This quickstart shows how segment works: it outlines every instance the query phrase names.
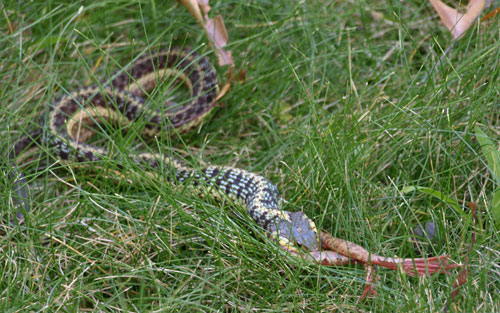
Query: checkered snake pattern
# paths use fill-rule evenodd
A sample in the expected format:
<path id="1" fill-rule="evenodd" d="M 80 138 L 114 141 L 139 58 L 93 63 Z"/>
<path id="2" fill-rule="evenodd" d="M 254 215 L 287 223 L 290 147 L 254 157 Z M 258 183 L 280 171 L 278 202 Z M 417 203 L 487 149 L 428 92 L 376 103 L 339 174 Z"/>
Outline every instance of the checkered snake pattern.
<path id="1" fill-rule="evenodd" d="M 85 142 L 104 124 L 125 126 L 130 123 L 139 122 L 144 123 L 144 135 L 153 136 L 166 129 L 176 128 L 180 132 L 184 132 L 198 125 L 215 107 L 218 88 L 215 70 L 206 58 L 191 50 L 174 48 L 145 55 L 116 75 L 108 86 L 92 86 L 68 93 L 56 100 L 50 107 L 48 121 L 42 129 L 19 139 L 12 150 L 9 159 L 19 159 L 27 151 L 35 146 L 48 145 L 52 150 L 53 155 L 64 161 L 73 162 L 91 162 L 113 157 L 107 149 Z M 190 184 L 199 193 L 210 193 L 216 198 L 228 197 L 244 206 L 251 218 L 282 245 L 298 245 L 315 252 L 318 248 L 318 233 L 314 224 L 303 212 L 289 212 L 281 209 L 280 204 L 281 200 L 276 187 L 266 177 L 241 169 L 224 166 L 210 166 L 203 168 L 190 168 L 178 160 L 160 153 L 130 153 L 129 157 L 139 165 L 147 165 L 148 171 L 161 167 L 171 169 L 174 174 L 167 178 L 172 184 Z M 146 97 L 165 77 L 181 82 L 188 87 L 192 97 L 182 105 L 166 101 L 163 110 L 151 110 Z"/>

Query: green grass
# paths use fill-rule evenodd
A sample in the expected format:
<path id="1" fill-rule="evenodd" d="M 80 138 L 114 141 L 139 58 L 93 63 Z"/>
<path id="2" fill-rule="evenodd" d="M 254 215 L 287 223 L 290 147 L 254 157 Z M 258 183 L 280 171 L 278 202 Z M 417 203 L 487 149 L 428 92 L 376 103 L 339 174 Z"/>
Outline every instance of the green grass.
<path id="1" fill-rule="evenodd" d="M 173 153 L 194 165 L 204 162 L 245 168 L 272 179 L 286 200 L 285 210 L 302 210 L 322 229 L 366 247 L 374 253 L 388 256 L 417 257 L 412 241 L 412 228 L 433 220 L 439 229 L 438 241 L 425 247 L 427 255 L 449 254 L 453 261 L 463 262 L 474 230 L 478 240 L 470 256 L 471 274 L 450 307 L 450 312 L 500 312 L 500 236 L 488 210 L 494 185 L 474 134 L 474 126 L 480 126 L 498 148 L 500 100 L 500 44 L 498 19 L 474 25 L 435 69 L 435 65 L 452 40 L 426 1 L 302 1 L 212 1 L 213 13 L 224 16 L 237 69 L 246 68 L 246 80 L 236 84 L 207 123 L 180 138 L 166 134 L 156 141 L 143 141 L 132 131 L 101 134 L 95 142 L 114 147 L 123 154 L 146 149 Z M 7 217 L 16 210 L 10 201 L 13 190 L 6 175 L 13 172 L 11 165 L 2 164 L 0 263 L 0 312 L 43 311 L 242 311 L 426 312 L 443 311 L 457 273 L 413 279 L 393 270 L 378 269 L 377 295 L 357 305 L 365 284 L 362 266 L 322 267 L 283 255 L 241 208 L 207 199 L 140 178 L 131 184 L 108 177 L 117 164 L 110 160 L 99 163 L 103 170 L 95 171 L 59 164 L 50 153 L 41 153 L 38 163 L 23 171 L 28 179 L 32 209 L 23 227 L 11 227 Z M 116 71 L 150 48 L 186 45 L 208 55 L 213 64 L 216 60 L 202 32 L 186 9 L 168 1 L 89 1 L 79 13 L 80 4 L 56 1 L 4 2 L 0 7 L 0 147 L 7 148 L 19 136 L 37 128 L 39 119 L 45 117 L 47 105 L 61 95 L 85 85 L 108 81 Z M 425 193 L 403 193 L 404 187 L 419 186 L 435 190 L 458 203 L 461 211 Z M 477 202 L 480 224 L 472 226 L 467 202 Z M 217 68 L 219 79 L 225 80 L 224 68 Z M 379 12 L 384 18 L 376 20 L 370 13 Z M 134 168 L 131 161 L 124 168 Z"/>

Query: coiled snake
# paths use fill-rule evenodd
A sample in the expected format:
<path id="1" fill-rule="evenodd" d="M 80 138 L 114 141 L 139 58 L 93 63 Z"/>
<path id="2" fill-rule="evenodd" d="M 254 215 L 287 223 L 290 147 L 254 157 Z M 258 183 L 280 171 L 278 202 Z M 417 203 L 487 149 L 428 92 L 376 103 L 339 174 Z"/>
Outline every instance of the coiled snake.
<path id="1" fill-rule="evenodd" d="M 9 156 L 11 160 L 19 157 L 29 149 L 45 143 L 53 149 L 53 154 L 63 160 L 71 162 L 90 162 L 113 157 L 106 149 L 85 142 L 96 132 L 92 128 L 104 122 L 114 125 L 132 123 L 140 121 L 145 122 L 144 133 L 151 136 L 160 132 L 162 125 L 182 131 L 187 131 L 201 122 L 215 106 L 218 89 L 215 70 L 208 60 L 197 53 L 186 49 L 170 49 L 147 55 L 139 59 L 115 77 L 108 86 L 103 87 L 93 86 L 75 91 L 63 96 L 50 105 L 48 122 L 45 126 L 45 131 L 38 131 L 17 141 Z M 297 244 L 311 251 L 318 251 L 318 232 L 313 222 L 303 212 L 288 212 L 280 208 L 280 198 L 276 187 L 264 177 L 242 169 L 223 166 L 211 166 L 201 169 L 189 168 L 179 161 L 159 153 L 131 153 L 130 158 L 138 164 L 147 164 L 150 168 L 169 167 L 176 173 L 170 179 L 174 184 L 185 183 L 211 192 L 215 197 L 226 196 L 242 204 L 255 222 L 263 228 L 282 245 Z M 172 76 L 186 85 L 191 93 L 191 100 L 182 105 L 166 102 L 163 110 L 150 109 L 144 96 L 153 90 L 161 80 Z"/>

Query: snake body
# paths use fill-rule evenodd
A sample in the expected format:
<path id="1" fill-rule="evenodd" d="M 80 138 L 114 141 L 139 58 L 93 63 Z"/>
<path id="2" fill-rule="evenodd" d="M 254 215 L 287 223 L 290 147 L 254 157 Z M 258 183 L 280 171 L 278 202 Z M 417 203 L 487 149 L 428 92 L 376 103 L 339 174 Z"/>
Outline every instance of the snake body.
<path id="1" fill-rule="evenodd" d="M 71 162 L 89 162 L 113 157 L 106 148 L 93 145 L 86 142 L 104 122 L 112 124 L 125 125 L 138 122 L 144 123 L 144 133 L 149 136 L 157 134 L 163 129 L 175 128 L 179 131 L 186 131 L 198 125 L 215 107 L 218 88 L 215 70 L 206 58 L 193 51 L 185 49 L 170 49 L 147 55 L 140 58 L 117 75 L 108 86 L 102 87 L 94 86 L 85 88 L 66 94 L 50 105 L 49 119 L 44 131 L 38 131 L 17 141 L 9 158 L 16 158 L 31 147 L 45 143 L 52 148 L 53 154 L 63 160 Z M 288 212 L 280 208 L 280 199 L 277 188 L 266 177 L 241 169 L 223 166 L 210 166 L 198 169 L 188 167 L 178 160 L 161 154 L 143 153 L 131 153 L 130 157 L 137 164 L 147 164 L 149 168 L 167 167 L 175 172 L 169 180 L 175 184 L 187 183 L 202 190 L 207 190 L 216 197 L 226 196 L 244 205 L 251 218 L 282 245 L 297 244 L 311 251 L 318 250 L 318 235 L 314 224 L 303 212 Z M 165 103 L 162 110 L 151 109 L 144 97 L 156 87 L 160 81 L 172 76 L 178 81 L 182 81 L 191 92 L 191 99 L 182 105 L 169 102 Z"/>

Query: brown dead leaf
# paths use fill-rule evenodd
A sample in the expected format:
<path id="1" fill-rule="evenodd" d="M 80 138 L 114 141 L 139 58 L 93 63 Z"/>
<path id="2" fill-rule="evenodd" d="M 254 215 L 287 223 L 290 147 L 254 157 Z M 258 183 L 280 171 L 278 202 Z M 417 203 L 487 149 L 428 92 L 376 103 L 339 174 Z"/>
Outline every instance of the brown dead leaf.
<path id="1" fill-rule="evenodd" d="M 242 68 L 238 74 L 237 80 L 238 82 L 242 82 L 246 80 L 246 69 Z"/>
<path id="2" fill-rule="evenodd" d="M 498 8 L 494 10 L 486 15 L 482 20 L 483 21 L 485 21 L 494 17 L 498 15 L 499 13 L 500 15 L 500 8 Z"/>
<path id="3" fill-rule="evenodd" d="M 216 101 L 220 100 L 230 89 L 233 78 L 233 70 L 235 66 L 231 51 L 223 49 L 229 41 L 227 32 L 221 15 L 217 15 L 215 19 L 209 18 L 208 14 L 211 8 L 208 4 L 209 0 L 177 0 L 185 6 L 198 22 L 209 39 L 210 46 L 214 48 L 215 52 L 218 57 L 219 66 L 229 65 L 228 78 L 220 90 L 218 95 Z"/>
<path id="4" fill-rule="evenodd" d="M 458 12 L 458 10 L 451 7 L 445 4 L 439 0 L 429 0 L 437 12 L 443 22 L 448 29 L 452 34 L 455 39 L 460 38 L 470 26 L 477 18 L 483 9 L 490 4 L 491 0 L 470 0 L 466 8 L 466 13 L 464 14 Z"/>
<path id="5" fill-rule="evenodd" d="M 178 0 L 180 3 L 184 5 L 197 21 L 201 26 L 204 26 L 204 22 L 203 17 L 201 13 L 199 5 L 197 1 L 198 0 Z"/>
<path id="6" fill-rule="evenodd" d="M 203 12 L 204 15 L 207 15 L 211 9 L 211 8 L 208 3 L 210 1 L 208 0 L 197 0 L 198 3 L 200 7 Z"/>
<path id="7" fill-rule="evenodd" d="M 217 55 L 218 55 L 219 65 L 230 65 L 234 66 L 234 61 L 230 50 L 227 51 L 223 49 L 228 43 L 228 37 L 226 29 L 221 15 L 217 15 L 216 19 L 206 18 L 205 27 L 209 37 L 215 46 Z"/>
<path id="8" fill-rule="evenodd" d="M 233 71 L 234 67 L 230 67 L 227 75 L 227 79 L 223 86 L 221 87 L 217 96 L 215 100 L 217 102 L 229 91 L 231 87 L 231 83 L 233 80 Z"/>
<path id="9" fill-rule="evenodd" d="M 210 45 L 215 48 L 215 51 L 218 57 L 219 63 L 220 66 L 229 65 L 234 68 L 234 61 L 230 50 L 226 51 L 224 48 L 228 42 L 228 35 L 221 15 L 219 15 L 214 19 L 209 18 L 208 14 L 211 8 L 208 3 L 209 0 L 177 0 L 184 5 L 202 27 L 209 39 Z"/>

